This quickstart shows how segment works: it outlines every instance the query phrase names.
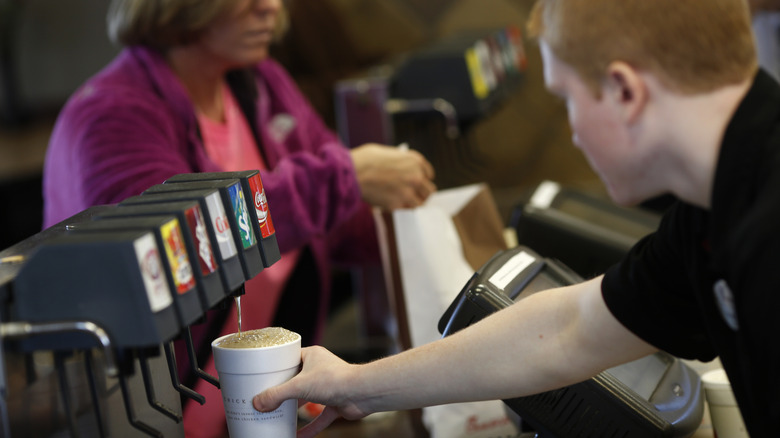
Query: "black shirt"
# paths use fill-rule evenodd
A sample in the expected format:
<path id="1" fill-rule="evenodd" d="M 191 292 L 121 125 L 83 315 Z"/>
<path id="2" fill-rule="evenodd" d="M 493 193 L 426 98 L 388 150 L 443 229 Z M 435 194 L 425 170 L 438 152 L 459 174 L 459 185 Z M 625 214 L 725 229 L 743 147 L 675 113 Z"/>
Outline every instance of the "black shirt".
<path id="1" fill-rule="evenodd" d="M 728 375 L 751 437 L 778 436 L 780 432 L 780 86 L 763 71 L 759 71 L 750 90 L 740 104 L 726 129 L 716 168 L 711 206 L 709 211 L 679 201 L 664 217 L 657 232 L 640 241 L 622 262 L 608 270 L 602 284 L 602 292 L 608 308 L 627 328 L 652 345 L 679 357 L 707 361 L 719 356 Z"/>

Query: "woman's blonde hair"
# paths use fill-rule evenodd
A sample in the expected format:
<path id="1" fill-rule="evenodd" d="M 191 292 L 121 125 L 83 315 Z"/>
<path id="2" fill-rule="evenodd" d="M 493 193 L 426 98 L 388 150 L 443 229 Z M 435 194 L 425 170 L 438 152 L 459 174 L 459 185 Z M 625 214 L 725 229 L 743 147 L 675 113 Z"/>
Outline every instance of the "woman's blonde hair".
<path id="1" fill-rule="evenodd" d="M 614 61 L 623 61 L 637 68 L 654 74 L 666 87 L 687 94 L 710 91 L 723 86 L 739 83 L 753 76 L 758 68 L 749 9 L 745 0 L 537 0 L 529 18 L 528 27 L 529 34 L 544 41 L 558 58 L 575 69 L 581 78 L 598 97 L 607 66 Z"/>
<path id="2" fill-rule="evenodd" d="M 127 46 L 142 45 L 162 50 L 196 41 L 214 21 L 233 11 L 242 0 L 112 0 L 107 14 L 108 36 L 116 44 Z M 278 18 L 276 34 L 278 38 L 287 30 L 287 14 L 283 7 Z"/>

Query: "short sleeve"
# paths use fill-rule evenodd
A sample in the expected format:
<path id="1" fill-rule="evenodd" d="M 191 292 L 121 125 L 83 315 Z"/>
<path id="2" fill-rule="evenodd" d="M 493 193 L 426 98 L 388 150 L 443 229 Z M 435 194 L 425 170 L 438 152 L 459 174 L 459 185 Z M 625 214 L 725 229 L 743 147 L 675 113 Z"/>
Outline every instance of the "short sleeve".
<path id="1" fill-rule="evenodd" d="M 626 328 L 653 346 L 679 357 L 706 361 L 711 360 L 717 355 L 707 335 L 698 292 L 701 288 L 696 276 L 696 264 L 701 262 L 701 233 L 690 225 L 694 223 L 690 209 L 679 203 L 664 216 L 658 231 L 640 240 L 620 262 L 608 270 L 602 282 L 602 295 L 609 310 Z"/>

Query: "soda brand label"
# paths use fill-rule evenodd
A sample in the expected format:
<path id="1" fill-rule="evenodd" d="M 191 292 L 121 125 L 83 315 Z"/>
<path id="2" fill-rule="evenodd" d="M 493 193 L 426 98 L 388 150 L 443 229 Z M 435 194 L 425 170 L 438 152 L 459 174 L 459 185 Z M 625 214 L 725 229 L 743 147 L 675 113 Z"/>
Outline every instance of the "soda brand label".
<path id="1" fill-rule="evenodd" d="M 195 287 L 195 280 L 193 275 L 192 268 L 184 244 L 183 235 L 177 219 L 173 219 L 161 227 L 161 231 L 166 254 L 168 259 L 177 292 L 182 295 Z"/>
<path id="2" fill-rule="evenodd" d="M 209 213 L 211 217 L 212 225 L 215 232 L 218 246 L 223 259 L 229 259 L 237 254 L 237 250 L 231 234 L 229 223 L 218 191 L 206 197 L 206 202 Z"/>
<path id="3" fill-rule="evenodd" d="M 239 183 L 237 183 L 228 188 L 231 199 L 231 204 L 233 208 L 233 213 L 239 228 L 239 232 L 242 244 L 244 249 L 248 248 L 257 243 L 253 228 L 251 225 L 245 199 Z"/>
<path id="4" fill-rule="evenodd" d="M 211 244 L 206 228 L 205 220 L 199 205 L 185 211 L 186 218 L 195 248 L 198 254 L 198 260 L 201 271 L 205 276 L 216 271 L 217 267 Z"/>
<path id="5" fill-rule="evenodd" d="M 172 304 L 172 296 L 164 275 L 159 252 L 152 234 L 148 233 L 134 241 L 133 243 L 148 301 L 152 312 L 156 313 L 168 307 Z"/>
<path id="6" fill-rule="evenodd" d="M 259 227 L 261 231 L 262 238 L 267 238 L 274 234 L 275 232 L 269 209 L 267 200 L 259 173 L 247 179 L 252 193 L 254 207 L 257 215 Z"/>

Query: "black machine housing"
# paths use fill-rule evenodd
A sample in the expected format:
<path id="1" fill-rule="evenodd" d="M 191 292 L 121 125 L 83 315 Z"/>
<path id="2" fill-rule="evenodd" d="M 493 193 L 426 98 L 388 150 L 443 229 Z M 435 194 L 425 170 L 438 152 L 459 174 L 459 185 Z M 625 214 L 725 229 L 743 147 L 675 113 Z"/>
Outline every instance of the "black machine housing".
<path id="1" fill-rule="evenodd" d="M 611 266 L 621 260 L 635 243 L 657 229 L 661 218 L 661 213 L 645 208 L 619 206 L 605 198 L 564 186 L 552 181 L 544 181 L 537 186 L 528 202 L 518 205 L 513 211 L 510 224 L 517 234 L 518 242 L 550 257 L 561 261 L 580 275 L 587 278 L 603 273 Z"/>
<path id="2" fill-rule="evenodd" d="M 505 400 L 506 405 L 519 415 L 525 423 L 531 426 L 539 438 L 610 437 L 652 438 L 657 437 L 688 437 L 694 433 L 702 420 L 704 405 L 700 377 L 679 359 L 664 352 L 660 352 L 608 370 L 588 380 L 559 389 L 534 395 Z M 475 273 L 440 319 L 438 327 L 443 336 L 454 333 L 527 296 L 547 289 L 573 284 L 583 280 L 575 272 L 556 260 L 543 258 L 524 245 L 497 253 Z"/>

